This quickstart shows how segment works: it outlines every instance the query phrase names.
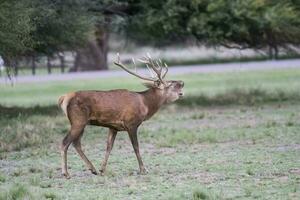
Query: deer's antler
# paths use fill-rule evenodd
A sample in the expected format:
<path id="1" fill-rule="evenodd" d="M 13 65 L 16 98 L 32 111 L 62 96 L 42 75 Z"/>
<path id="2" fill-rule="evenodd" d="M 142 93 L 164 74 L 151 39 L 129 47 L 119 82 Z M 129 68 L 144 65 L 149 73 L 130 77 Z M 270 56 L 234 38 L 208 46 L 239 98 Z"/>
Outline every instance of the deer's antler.
<path id="1" fill-rule="evenodd" d="M 120 56 L 118 52 L 117 57 L 117 62 L 114 62 L 114 64 L 120 67 L 130 74 L 131 74 L 141 79 L 149 81 L 156 81 L 156 79 L 149 77 L 145 77 L 138 74 L 136 73 L 138 72 L 134 72 L 129 69 L 124 65 L 120 62 Z M 136 70 L 136 65 L 134 59 L 132 59 L 133 63 L 135 67 Z"/>
<path id="2" fill-rule="evenodd" d="M 117 57 L 117 62 L 114 62 L 114 64 L 120 67 L 126 71 L 127 72 L 141 79 L 149 81 L 158 82 L 158 81 L 164 84 L 165 84 L 165 81 L 163 80 L 165 77 L 168 71 L 168 67 L 166 63 L 163 63 L 160 59 L 158 60 L 153 60 L 149 54 L 142 59 L 139 59 L 139 61 L 145 64 L 152 76 L 152 77 L 145 77 L 141 75 L 140 75 L 136 72 L 134 72 L 129 69 L 124 65 L 120 62 L 120 56 L 118 52 Z M 133 58 L 132 61 L 136 70 L 136 66 L 135 61 Z M 156 77 L 153 77 L 153 72 L 152 74 L 153 71 L 156 75 Z"/>
<path id="3" fill-rule="evenodd" d="M 156 73 L 157 77 L 160 82 L 165 84 L 165 81 L 163 80 L 165 77 L 168 71 L 168 67 L 166 63 L 163 63 L 160 59 L 158 60 L 154 60 L 152 59 L 150 54 L 148 52 L 146 56 L 142 59 L 140 59 L 141 62 L 146 64 L 147 67 L 149 68 L 149 67 Z M 162 71 L 164 70 L 164 72 Z M 163 72 L 163 75 L 162 73 Z"/>

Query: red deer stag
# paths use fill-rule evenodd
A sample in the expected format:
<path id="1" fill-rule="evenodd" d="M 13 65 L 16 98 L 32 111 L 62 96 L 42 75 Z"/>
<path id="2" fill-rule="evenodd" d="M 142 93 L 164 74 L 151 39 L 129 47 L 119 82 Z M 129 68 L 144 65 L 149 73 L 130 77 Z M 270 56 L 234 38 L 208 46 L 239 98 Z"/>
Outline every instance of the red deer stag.
<path id="1" fill-rule="evenodd" d="M 159 60 L 154 60 L 148 55 L 141 60 L 148 68 L 152 75 L 151 77 L 146 77 L 137 73 L 132 71 L 122 64 L 118 54 L 118 60 L 114 64 L 120 67 L 129 73 L 143 80 L 147 81 L 144 85 L 149 89 L 141 92 L 134 92 L 122 89 L 107 91 L 80 91 L 69 93 L 59 98 L 58 103 L 69 120 L 71 127 L 68 133 L 63 140 L 61 146 L 62 168 L 62 173 L 66 178 L 70 178 L 67 168 L 67 151 L 70 144 L 72 143 L 78 153 L 85 163 L 87 167 L 93 174 L 98 174 L 92 163 L 87 158 L 82 150 L 80 141 L 86 125 L 92 125 L 101 126 L 109 128 L 105 157 L 100 170 L 101 174 L 104 174 L 106 167 L 109 155 L 113 147 L 114 141 L 118 131 L 127 131 L 137 158 L 141 175 L 145 174 L 146 170 L 143 164 L 139 150 L 139 145 L 137 135 L 137 131 L 142 122 L 148 119 L 156 113 L 161 106 L 167 103 L 173 102 L 183 95 L 182 89 L 184 85 L 183 81 L 168 81 L 164 79 L 168 71 L 167 65 Z M 136 64 L 133 59 L 134 66 Z"/>

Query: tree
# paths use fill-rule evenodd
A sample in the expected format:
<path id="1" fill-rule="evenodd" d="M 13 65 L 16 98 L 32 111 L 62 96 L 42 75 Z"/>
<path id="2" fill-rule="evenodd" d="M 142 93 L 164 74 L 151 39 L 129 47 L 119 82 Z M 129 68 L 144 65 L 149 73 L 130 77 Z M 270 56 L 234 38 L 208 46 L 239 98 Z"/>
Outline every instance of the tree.
<path id="1" fill-rule="evenodd" d="M 275 52 L 275 57 L 278 53 L 278 47 L 288 48 L 291 45 L 299 46 L 300 42 L 300 11 L 299 0 L 211 0 L 194 0 L 190 1 L 178 0 L 172 0 L 162 1 L 156 0 L 152 1 L 140 0 L 138 12 L 133 17 L 129 17 L 125 26 L 131 38 L 135 38 L 141 42 L 150 42 L 157 45 L 163 45 L 185 40 L 188 38 L 194 38 L 201 44 L 216 46 L 224 46 L 230 48 L 240 48 L 238 49 L 250 48 L 259 49 L 268 48 Z"/>
<path id="2" fill-rule="evenodd" d="M 111 30 L 110 24 L 113 19 L 115 13 L 109 12 L 107 8 L 112 6 L 112 7 L 118 4 L 118 1 L 108 0 L 101 1 L 97 0 L 91 0 L 93 1 L 88 1 L 87 6 L 89 11 L 94 17 L 94 34 L 85 45 L 85 46 L 76 51 L 76 56 L 74 66 L 71 70 L 73 71 L 92 70 L 107 70 L 108 68 L 107 62 L 108 46 L 109 34 Z"/>
<path id="3" fill-rule="evenodd" d="M 115 31 L 143 44 L 165 45 L 182 43 L 191 38 L 196 40 L 200 44 L 216 46 L 225 46 L 229 48 L 249 48 L 269 50 L 271 55 L 277 57 L 279 47 L 288 48 L 300 45 L 300 0 L 193 0 L 189 1 L 183 0 L 168 0 L 164 1 L 158 0 L 40 0 L 0 0 L 0 54 L 9 65 L 13 65 L 11 61 L 18 56 L 27 55 L 33 56 L 40 55 L 51 56 L 59 52 L 71 50 L 77 52 L 74 70 L 84 70 L 107 69 L 108 38 L 111 31 Z"/>
<path id="4" fill-rule="evenodd" d="M 206 11 L 200 14 L 194 13 L 189 20 L 187 28 L 191 34 L 197 38 L 197 40 L 210 44 L 215 45 L 219 44 L 231 48 L 241 48 L 239 49 L 249 48 L 260 49 L 268 47 L 274 51 L 276 58 L 278 55 L 278 47 L 288 47 L 288 45 L 300 45 L 300 10 L 292 1 L 284 0 L 249 0 L 239 1 L 219 0 L 214 3 L 211 1 L 204 7 L 197 3 L 194 7 L 202 9 L 205 7 Z"/>
<path id="5" fill-rule="evenodd" d="M 6 66 L 12 66 L 18 61 L 17 57 L 24 56 L 28 56 L 32 57 L 33 66 L 35 66 L 35 57 L 40 55 L 45 56 L 52 56 L 60 52 L 76 49 L 84 44 L 92 34 L 92 26 L 93 24 L 92 17 L 88 15 L 86 4 L 85 0 L 26 0 L 22 1 L 12 0 L 0 0 L 0 54 L 3 58 Z M 33 73 L 35 68 L 33 67 Z"/>
<path id="6" fill-rule="evenodd" d="M 87 10 L 85 7 L 85 1 L 77 0 L 78 1 L 70 0 L 37 0 L 31 1 L 34 11 L 32 15 L 33 21 L 36 27 L 35 31 L 31 33 L 34 41 L 35 41 L 32 51 L 27 52 L 32 56 L 41 55 L 48 55 L 48 65 L 50 64 L 49 57 L 64 51 L 73 50 L 79 48 L 84 45 L 92 33 L 92 20 L 88 19 L 91 17 L 87 15 Z M 49 68 L 48 71 L 52 71 Z"/>
<path id="7" fill-rule="evenodd" d="M 32 39 L 30 33 L 34 30 L 34 26 L 31 22 L 31 17 L 30 19 L 31 12 L 26 1 L 10 0 L 1 0 L 0 3 L 0 54 L 2 57 L 6 66 L 11 66 L 15 65 L 14 61 L 16 57 L 23 53 L 32 47 Z"/>

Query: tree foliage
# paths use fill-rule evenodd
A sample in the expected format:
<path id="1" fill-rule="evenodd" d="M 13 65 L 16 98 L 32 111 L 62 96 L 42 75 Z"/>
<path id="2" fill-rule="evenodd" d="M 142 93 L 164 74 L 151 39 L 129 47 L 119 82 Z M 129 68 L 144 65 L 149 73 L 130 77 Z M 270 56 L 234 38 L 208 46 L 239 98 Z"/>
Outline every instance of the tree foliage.
<path id="1" fill-rule="evenodd" d="M 35 26 L 35 31 L 32 32 L 32 37 L 35 41 L 34 46 L 34 51 L 39 53 L 50 54 L 50 55 L 58 51 L 61 51 L 73 49 L 84 44 L 87 39 L 91 33 L 92 29 L 92 20 L 90 20 L 85 7 L 85 1 L 77 0 L 78 1 L 70 0 L 39 0 L 31 2 L 33 7 L 34 7 L 34 11 L 32 15 L 32 19 Z"/>
<path id="2" fill-rule="evenodd" d="M 2 0 L 0 3 L 0 55 L 5 58 L 23 55 L 39 54 L 50 55 L 58 51 L 70 50 L 83 44 L 87 39 L 91 33 L 92 27 L 92 18 L 89 17 L 85 5 L 85 0 L 26 0 L 22 1 L 14 0 Z"/>
<path id="3" fill-rule="evenodd" d="M 196 1 L 194 7 L 197 12 L 194 12 L 191 16 L 187 25 L 187 30 L 200 41 L 203 41 L 214 45 L 219 44 L 227 46 L 238 46 L 242 48 L 261 48 L 267 46 L 275 47 L 276 46 L 282 46 L 290 44 L 299 44 L 300 40 L 300 11 L 292 1 L 284 0 L 236 0 L 232 1 L 226 0 L 219 0 L 214 3 L 210 2 L 204 7 Z M 204 12 L 200 12 L 196 10 L 204 10 Z"/>
<path id="4" fill-rule="evenodd" d="M 34 27 L 32 23 L 30 18 L 32 11 L 26 3 L 15 0 L 0 0 L 0 55 L 8 57 L 12 57 L 24 52 L 32 47 L 32 43 L 31 32 L 34 31 Z"/>
<path id="5" fill-rule="evenodd" d="M 128 22 L 126 29 L 130 36 L 142 42 L 149 41 L 155 44 L 169 44 L 179 39 L 184 40 L 192 37 L 196 39 L 199 43 L 209 45 L 221 45 L 229 47 L 244 48 L 253 48 L 276 47 L 280 46 L 285 47 L 289 45 L 300 45 L 300 0 L 193 0 L 189 1 L 181 0 L 169 0 L 165 1 L 155 0 L 154 1 L 140 0 L 138 4 L 139 8 L 136 14 L 128 18 Z"/>
<path id="6" fill-rule="evenodd" d="M 288 48 L 292 45 L 300 46 L 300 0 L 176 0 L 96 0 L 0 0 L 0 56 L 11 58 L 22 55 L 51 55 L 59 51 L 81 48 L 90 38 L 94 38 L 99 46 L 104 46 L 103 54 L 107 53 L 107 43 L 108 31 L 115 30 L 124 34 L 134 40 L 145 44 L 166 45 L 182 42 L 192 38 L 201 44 L 217 46 L 221 45 L 231 48 L 268 48 L 276 50 L 280 47 Z"/>

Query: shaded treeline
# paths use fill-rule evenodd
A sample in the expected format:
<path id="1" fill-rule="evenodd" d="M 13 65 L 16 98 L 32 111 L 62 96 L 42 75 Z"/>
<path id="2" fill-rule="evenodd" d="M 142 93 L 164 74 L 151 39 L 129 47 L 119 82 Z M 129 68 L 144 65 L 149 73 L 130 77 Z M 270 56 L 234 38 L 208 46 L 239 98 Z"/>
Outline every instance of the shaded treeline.
<path id="1" fill-rule="evenodd" d="M 139 44 L 146 45 L 162 46 L 195 43 L 200 45 L 217 46 L 242 49 L 249 48 L 266 50 L 272 58 L 278 58 L 279 48 L 299 53 L 300 35 L 300 0 L 279 0 L 273 1 L 247 0 L 243 1 L 221 0 L 194 1 L 172 0 L 164 1 L 156 0 L 152 1 L 142 0 L 91 0 L 26 0 L 22 1 L 12 0 L 0 0 L 0 54 L 6 64 L 18 74 L 18 66 L 31 66 L 33 75 L 35 74 L 37 61 L 44 60 L 48 73 L 51 73 L 53 66 L 60 66 L 63 73 L 67 65 L 71 65 L 71 71 L 94 70 L 100 70 L 107 69 L 107 54 L 109 50 L 108 40 L 111 33 L 115 33 Z M 65 57 L 66 52 L 73 54 L 75 58 L 73 63 L 67 64 Z M 55 65 L 52 60 L 56 60 Z"/>

